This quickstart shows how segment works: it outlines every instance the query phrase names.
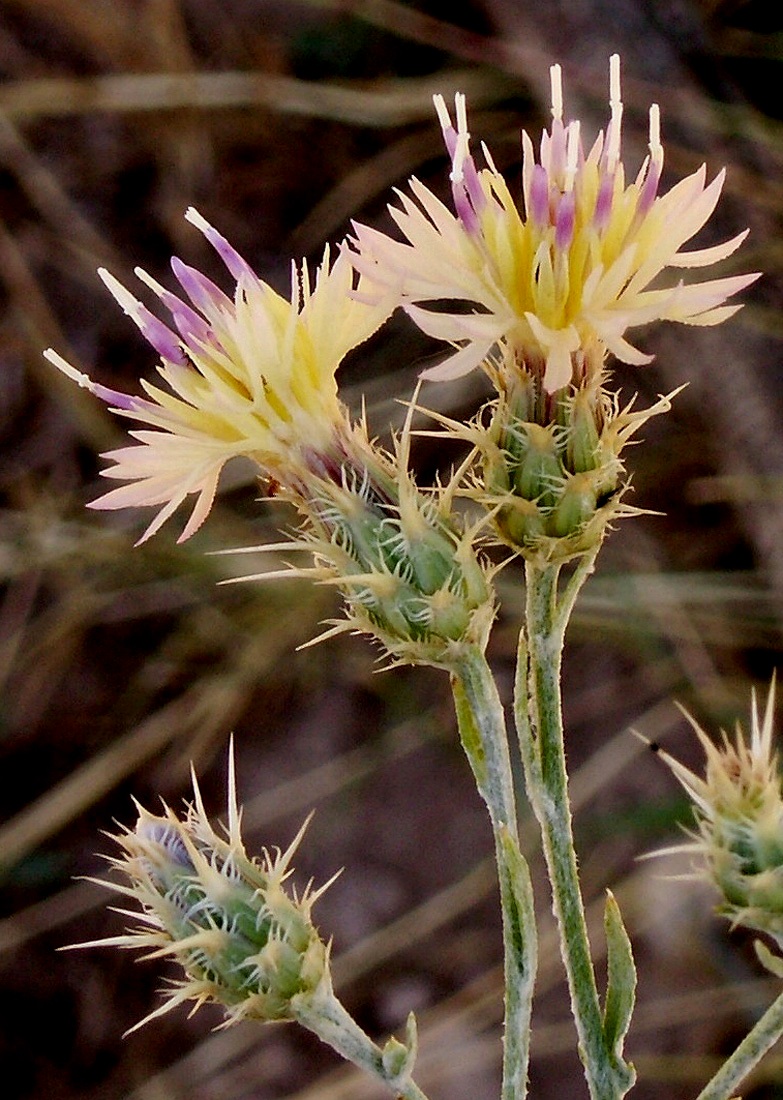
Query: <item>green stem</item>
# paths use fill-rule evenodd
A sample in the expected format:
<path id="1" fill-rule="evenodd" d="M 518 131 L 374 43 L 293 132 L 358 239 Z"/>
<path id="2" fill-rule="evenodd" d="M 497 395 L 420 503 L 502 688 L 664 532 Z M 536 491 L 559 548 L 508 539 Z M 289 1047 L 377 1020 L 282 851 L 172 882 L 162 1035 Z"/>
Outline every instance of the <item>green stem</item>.
<path id="1" fill-rule="evenodd" d="M 592 568 L 594 555 L 585 558 L 577 567 L 558 604 L 557 584 L 560 566 L 526 564 L 527 592 L 526 630 L 521 633 L 517 678 L 515 711 L 529 799 L 540 826 L 572 1006 L 579 1039 L 579 1048 L 592 1100 L 609 1100 L 623 1096 L 633 1081 L 633 1072 L 607 1044 L 587 931 L 573 839 L 564 744 L 560 687 L 560 677 L 565 629 L 579 589 Z"/>
<path id="2" fill-rule="evenodd" d="M 415 1055 L 415 1024 L 410 1017 L 409 1030 L 413 1028 L 412 1048 L 407 1052 L 403 1044 L 395 1044 L 403 1056 L 405 1067 L 401 1073 L 350 1015 L 329 987 L 310 998 L 303 998 L 300 1004 L 292 1000 L 292 1014 L 300 1024 L 315 1034 L 344 1058 L 382 1082 L 401 1100 L 427 1100 L 426 1095 L 411 1078 L 410 1073 Z"/>
<path id="3" fill-rule="evenodd" d="M 697 1100 L 727 1100 L 734 1095 L 736 1087 L 757 1064 L 783 1034 L 783 994 L 781 994 L 767 1010 L 721 1068 L 700 1093 Z"/>
<path id="4" fill-rule="evenodd" d="M 505 717 L 494 679 L 482 651 L 474 646 L 465 649 L 456 663 L 452 675 L 452 687 L 460 735 L 480 792 L 488 808 L 494 834 L 500 886 L 504 941 L 505 987 L 505 1020 L 502 1100 L 523 1100 L 527 1091 L 531 1010 L 537 962 L 537 943 L 533 895 L 528 867 L 519 849 L 515 799 Z"/>
<path id="5" fill-rule="evenodd" d="M 455 664 L 452 676 L 452 688 L 461 738 L 480 792 L 486 803 L 494 827 L 503 827 L 517 840 L 518 835 L 512 773 L 504 711 L 491 670 L 479 646 L 466 645 Z"/>

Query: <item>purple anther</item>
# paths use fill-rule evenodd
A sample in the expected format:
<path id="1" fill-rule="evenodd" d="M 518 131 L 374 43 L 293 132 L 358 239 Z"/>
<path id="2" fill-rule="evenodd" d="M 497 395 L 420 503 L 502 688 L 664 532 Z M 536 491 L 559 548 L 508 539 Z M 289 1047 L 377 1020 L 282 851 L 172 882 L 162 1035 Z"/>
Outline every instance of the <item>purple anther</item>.
<path id="1" fill-rule="evenodd" d="M 453 163 L 457 147 L 458 141 L 458 134 L 452 124 L 442 127 L 442 133 L 444 141 L 449 156 Z"/>
<path id="2" fill-rule="evenodd" d="M 98 273 L 107 288 L 126 314 L 131 318 L 151 345 L 155 348 L 163 359 L 175 362 L 183 362 L 183 355 L 175 334 L 146 307 L 131 294 L 123 284 L 104 268 L 99 268 Z"/>
<path id="3" fill-rule="evenodd" d="M 466 155 L 463 165 L 463 177 L 465 190 L 476 213 L 480 214 L 485 207 L 487 202 L 485 193 L 482 187 L 479 175 L 472 157 Z"/>
<path id="4" fill-rule="evenodd" d="M 460 221 L 467 232 L 474 235 L 478 234 L 480 230 L 478 218 L 463 180 L 452 184 L 452 191 L 455 210 Z"/>
<path id="5" fill-rule="evenodd" d="M 161 302 L 170 312 L 176 328 L 186 342 L 207 343 L 213 342 L 212 330 L 210 324 L 199 314 L 170 291 L 161 288 L 158 292 Z"/>
<path id="6" fill-rule="evenodd" d="M 530 185 L 530 206 L 529 217 L 537 226 L 542 227 L 549 224 L 550 219 L 549 200 L 549 176 L 543 165 L 535 164 L 532 169 Z"/>
<path id="7" fill-rule="evenodd" d="M 564 251 L 568 249 L 573 239 L 575 224 L 575 199 L 573 190 L 562 195 L 558 205 L 555 220 L 555 246 L 557 250 Z"/>
<path id="8" fill-rule="evenodd" d="M 187 360 L 176 335 L 145 306 L 140 305 L 135 318 L 142 333 L 147 340 L 164 360 L 183 365 Z"/>
<path id="9" fill-rule="evenodd" d="M 602 175 L 593 215 L 593 227 L 600 232 L 604 230 L 608 224 L 612 210 L 614 194 L 614 179 L 612 175 Z"/>
<path id="10" fill-rule="evenodd" d="M 217 230 L 201 218 L 188 218 L 197 226 L 220 256 L 229 272 L 238 282 L 243 279 L 257 279 L 255 273 L 247 262 Z"/>
<path id="11" fill-rule="evenodd" d="M 555 118 L 552 123 L 551 132 L 551 139 L 549 149 L 549 163 L 548 168 L 550 176 L 553 180 L 560 180 L 566 166 L 566 130 L 561 119 Z"/>
<path id="12" fill-rule="evenodd" d="M 171 261 L 171 267 L 177 279 L 195 307 L 204 314 L 208 316 L 215 311 L 215 307 L 231 310 L 233 305 L 220 288 L 199 271 L 185 264 L 178 257 L 173 257 Z"/>
<path id="13" fill-rule="evenodd" d="M 115 390 L 90 380 L 89 391 L 108 405 L 113 408 L 125 411 L 132 411 L 144 406 L 145 400 Z"/>
<path id="14" fill-rule="evenodd" d="M 659 160 L 653 160 L 650 164 L 640 192 L 639 198 L 637 202 L 637 216 L 645 216 L 651 208 L 657 196 L 661 173 L 662 166 Z"/>
<path id="15" fill-rule="evenodd" d="M 172 318 L 178 330 L 189 345 L 208 345 L 216 343 L 212 327 L 194 311 L 182 303 L 178 308 L 172 310 Z"/>

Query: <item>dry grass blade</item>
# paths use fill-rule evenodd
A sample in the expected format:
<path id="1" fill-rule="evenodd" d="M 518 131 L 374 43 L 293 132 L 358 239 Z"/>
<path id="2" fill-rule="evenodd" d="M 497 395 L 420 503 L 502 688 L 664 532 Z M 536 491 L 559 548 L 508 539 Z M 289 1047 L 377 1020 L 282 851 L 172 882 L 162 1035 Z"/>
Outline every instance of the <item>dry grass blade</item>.
<path id="1" fill-rule="evenodd" d="M 387 128 L 430 119 L 432 96 L 436 90 L 452 98 L 456 91 L 466 91 L 477 106 L 502 98 L 509 89 L 508 80 L 496 74 L 469 70 L 456 70 L 439 74 L 437 80 L 427 77 L 414 80 L 377 82 L 372 88 L 316 83 L 260 72 L 143 73 L 78 79 L 45 79 L 23 82 L 0 89 L 0 111 L 13 120 L 102 112 L 149 112 L 260 107 L 313 119 L 328 119 L 352 125 Z"/>

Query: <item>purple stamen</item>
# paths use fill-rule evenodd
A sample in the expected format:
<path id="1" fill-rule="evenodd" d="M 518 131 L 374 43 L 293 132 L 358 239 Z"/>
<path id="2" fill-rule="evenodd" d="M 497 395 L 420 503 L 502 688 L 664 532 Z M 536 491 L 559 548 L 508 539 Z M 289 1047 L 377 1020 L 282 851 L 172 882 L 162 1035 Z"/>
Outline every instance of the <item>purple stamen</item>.
<path id="1" fill-rule="evenodd" d="M 442 126 L 442 133 L 444 141 L 449 156 L 453 163 L 458 141 L 458 135 L 453 125 Z"/>
<path id="2" fill-rule="evenodd" d="M 452 162 L 451 178 L 453 199 L 458 218 L 469 233 L 476 234 L 480 231 L 479 215 L 487 203 L 474 162 L 469 150 L 469 136 L 466 117 L 464 96 L 458 95 L 455 100 L 457 119 L 457 127 L 453 126 L 441 97 L 434 97 L 445 142 Z"/>
<path id="3" fill-rule="evenodd" d="M 199 271 L 185 264 L 177 257 L 173 257 L 171 261 L 171 267 L 181 286 L 197 309 L 207 316 L 214 311 L 216 306 L 229 311 L 233 308 L 232 304 L 225 294 L 209 279 Z"/>
<path id="4" fill-rule="evenodd" d="M 557 209 L 555 221 L 555 246 L 557 250 L 564 251 L 568 249 L 573 239 L 575 224 L 575 199 L 573 190 L 562 195 Z"/>
<path id="5" fill-rule="evenodd" d="M 163 359 L 182 365 L 186 362 L 186 357 L 183 352 L 178 339 L 171 330 L 144 306 L 140 306 L 137 317 L 137 323 L 143 335 Z"/>
<path id="6" fill-rule="evenodd" d="M 654 160 L 650 165 L 640 193 L 637 205 L 637 215 L 644 216 L 649 212 L 656 198 L 661 174 L 661 164 Z"/>
<path id="7" fill-rule="evenodd" d="M 477 215 L 463 180 L 452 182 L 452 191 L 454 204 L 457 215 L 464 228 L 471 234 L 477 234 L 480 228 Z"/>
<path id="8" fill-rule="evenodd" d="M 156 285 L 155 290 L 161 302 L 171 314 L 176 328 L 186 342 L 205 343 L 213 342 L 211 326 L 204 318 L 169 290 Z"/>
<path id="9" fill-rule="evenodd" d="M 256 276 L 251 267 L 224 237 L 192 207 L 187 210 L 185 218 L 200 230 L 220 256 L 231 275 L 238 281 L 249 278 L 255 280 Z"/>
<path id="10" fill-rule="evenodd" d="M 600 232 L 605 229 L 609 221 L 613 204 L 614 190 L 614 179 L 612 175 L 603 175 L 599 188 L 593 215 L 593 224 L 596 230 Z"/>
<path id="11" fill-rule="evenodd" d="M 115 390 L 90 380 L 89 391 L 108 405 L 112 407 L 126 411 L 132 411 L 144 406 L 147 403 L 142 399 Z"/>
<path id="12" fill-rule="evenodd" d="M 181 334 L 186 342 L 191 345 L 195 344 L 208 345 L 215 342 L 212 328 L 202 317 L 172 295 L 173 303 L 169 306 L 175 326 Z"/>
<path id="13" fill-rule="evenodd" d="M 122 411 L 135 411 L 150 404 L 143 398 L 134 397 L 95 382 L 85 373 L 75 368 L 56 352 L 51 349 L 46 349 L 43 354 L 45 358 L 77 384 L 112 407 Z"/>
<path id="14" fill-rule="evenodd" d="M 552 123 L 548 170 L 551 179 L 560 180 L 566 166 L 566 131 L 561 119 L 555 118 Z"/>
<path id="15" fill-rule="evenodd" d="M 185 359 L 175 334 L 146 307 L 133 296 L 110 272 L 100 267 L 97 272 L 107 288 L 123 310 L 134 322 L 148 341 L 164 360 L 180 363 Z"/>
<path id="16" fill-rule="evenodd" d="M 464 184 L 466 192 L 476 213 L 480 213 L 486 205 L 486 196 L 480 181 L 480 177 L 472 157 L 468 156 L 465 160 L 463 168 Z"/>
<path id="17" fill-rule="evenodd" d="M 530 208 L 529 215 L 532 221 L 539 227 L 543 227 L 549 224 L 550 219 L 549 198 L 549 177 L 545 168 L 539 164 L 535 164 L 532 169 L 530 185 Z"/>

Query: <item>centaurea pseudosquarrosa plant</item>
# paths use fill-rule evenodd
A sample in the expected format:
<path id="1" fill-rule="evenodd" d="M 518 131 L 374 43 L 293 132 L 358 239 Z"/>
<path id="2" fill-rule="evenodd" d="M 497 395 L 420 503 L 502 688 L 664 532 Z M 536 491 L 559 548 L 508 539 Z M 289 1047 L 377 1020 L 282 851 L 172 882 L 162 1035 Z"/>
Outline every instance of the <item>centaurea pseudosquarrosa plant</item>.
<path id="1" fill-rule="evenodd" d="M 635 964 L 619 909 L 610 895 L 605 908 L 608 972 L 605 995 L 599 998 L 582 904 L 570 816 L 560 697 L 560 664 L 568 619 L 612 519 L 632 511 L 620 502 L 628 486 L 621 449 L 648 417 L 669 408 L 668 397 L 644 411 L 631 410 L 608 385 L 610 358 L 641 366 L 651 358 L 628 340 L 627 331 L 657 319 L 712 326 L 730 317 L 739 305 L 726 303 L 757 276 L 736 275 L 688 283 L 666 272 L 702 268 L 729 257 L 745 237 L 688 252 L 683 246 L 707 223 L 722 189 L 723 172 L 708 183 L 705 167 L 659 195 L 663 157 L 658 107 L 650 110 L 649 154 L 630 183 L 622 160 L 619 58 L 610 61 L 610 120 L 586 152 L 579 121 L 565 121 L 560 67 L 552 66 L 552 120 L 538 151 L 525 133 L 520 206 L 485 150 L 486 168 L 478 169 L 470 152 L 465 99 L 457 95 L 454 120 L 441 97 L 434 99 L 451 164 L 453 212 L 416 179 L 391 212 L 404 241 L 358 224 L 332 263 L 327 252 L 313 282 L 305 266 L 294 268 L 290 301 L 267 286 L 217 231 L 192 209 L 186 216 L 216 248 L 236 286 L 231 295 L 176 259 L 172 266 L 187 301 L 138 272 L 172 319 L 166 324 L 107 273 L 103 280 L 158 353 L 163 386 L 143 382 L 144 397 L 105 388 L 49 350 L 48 359 L 123 416 L 144 426 L 131 432 L 136 443 L 109 453 L 108 476 L 123 483 L 93 504 L 95 508 L 153 505 L 158 511 L 141 540 L 153 535 L 191 494 L 197 499 L 181 538 L 191 537 L 209 513 L 223 464 L 239 454 L 256 462 L 261 480 L 298 510 L 301 527 L 284 545 L 312 554 L 313 565 L 282 571 L 338 586 L 346 613 L 325 635 L 353 628 L 373 636 L 391 660 L 436 665 L 450 674 L 461 741 L 490 816 L 497 858 L 504 933 L 505 993 L 502 1100 L 520 1100 L 526 1094 L 531 1007 L 536 967 L 536 922 L 529 871 L 519 849 L 516 801 L 504 710 L 484 652 L 495 612 L 494 571 L 483 550 L 495 538 L 525 559 L 526 609 L 519 642 L 514 711 L 527 795 L 539 823 L 586 1082 L 593 1100 L 621 1100 L 636 1078 L 622 1051 L 635 998 Z M 230 1020 L 297 1018 L 406 1099 L 425 1100 L 411 1076 L 416 1044 L 412 1019 L 405 1040 L 375 1047 L 331 995 L 327 950 L 309 919 L 316 894 L 288 895 L 282 887 L 297 840 L 283 856 L 254 862 L 243 849 L 232 777 L 226 838 L 209 825 L 198 790 L 184 819 L 141 811 L 138 826 L 118 837 L 124 854 L 114 865 L 130 882 L 119 890 L 141 904 L 143 929 L 113 941 L 178 958 L 186 975 L 169 1004 L 188 998 L 223 1002 Z M 497 396 L 467 425 L 439 416 L 446 431 L 470 442 L 474 450 L 445 489 L 418 489 L 408 469 L 410 422 L 391 452 L 380 448 L 340 401 L 335 374 L 344 356 L 370 336 L 399 304 L 424 331 L 452 345 L 452 352 L 425 376 L 446 382 L 480 366 L 493 382 Z M 479 506 L 475 521 L 452 507 L 459 492 Z M 740 1051 L 729 1076 L 732 1089 L 751 1061 Z M 719 1074 L 703 1094 L 704 1100 L 727 1100 Z"/>

